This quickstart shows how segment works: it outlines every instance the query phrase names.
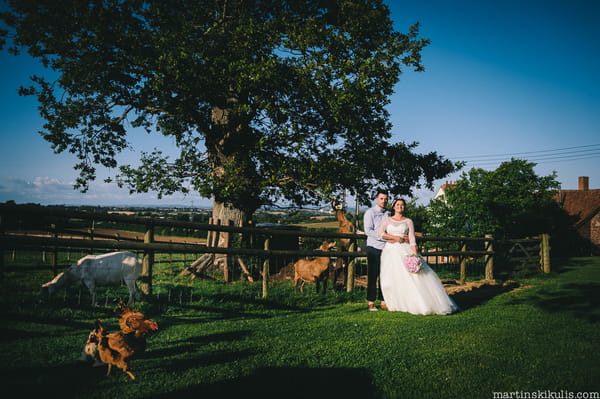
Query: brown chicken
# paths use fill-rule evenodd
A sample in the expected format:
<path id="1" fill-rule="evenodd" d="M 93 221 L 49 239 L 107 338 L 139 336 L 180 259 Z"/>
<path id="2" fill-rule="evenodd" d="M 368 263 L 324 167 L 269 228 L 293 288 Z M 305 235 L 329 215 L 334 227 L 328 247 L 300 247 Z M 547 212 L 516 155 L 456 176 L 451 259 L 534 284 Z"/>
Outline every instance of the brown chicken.
<path id="1" fill-rule="evenodd" d="M 97 319 L 95 323 L 95 330 L 91 332 L 85 346 L 85 352 L 99 359 L 108 365 L 107 375 L 110 374 L 112 366 L 115 365 L 126 373 L 132 380 L 136 377 L 129 371 L 128 360 L 133 356 L 142 352 L 146 349 L 146 336 L 149 331 L 153 331 L 158 329 L 158 325 L 156 322 L 146 319 L 142 313 L 134 311 L 126 307 L 122 307 L 121 314 L 119 321 L 121 332 L 107 333 L 100 319 Z"/>

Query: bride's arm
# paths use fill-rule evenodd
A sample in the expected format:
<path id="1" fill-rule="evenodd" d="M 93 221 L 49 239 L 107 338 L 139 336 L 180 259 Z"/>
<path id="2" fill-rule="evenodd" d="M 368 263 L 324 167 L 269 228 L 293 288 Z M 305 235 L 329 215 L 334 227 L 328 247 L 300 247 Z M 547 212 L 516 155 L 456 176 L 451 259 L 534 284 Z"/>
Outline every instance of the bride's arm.
<path id="1" fill-rule="evenodd" d="M 411 219 L 407 219 L 407 224 L 409 229 L 408 236 L 408 241 L 414 254 L 416 255 L 418 254 L 414 229 L 414 225 Z"/>
<path id="2" fill-rule="evenodd" d="M 386 229 L 390 222 L 390 218 L 385 218 L 383 222 L 381 224 L 378 230 L 378 236 L 388 242 L 393 243 L 400 243 L 405 242 L 407 241 L 405 237 L 394 235 L 387 233 Z"/>
<path id="3" fill-rule="evenodd" d="M 386 230 L 389 223 L 389 218 L 387 217 L 385 217 L 379 226 L 377 230 L 377 236 L 382 239 L 386 239 L 384 237 L 384 235 L 387 235 Z"/>

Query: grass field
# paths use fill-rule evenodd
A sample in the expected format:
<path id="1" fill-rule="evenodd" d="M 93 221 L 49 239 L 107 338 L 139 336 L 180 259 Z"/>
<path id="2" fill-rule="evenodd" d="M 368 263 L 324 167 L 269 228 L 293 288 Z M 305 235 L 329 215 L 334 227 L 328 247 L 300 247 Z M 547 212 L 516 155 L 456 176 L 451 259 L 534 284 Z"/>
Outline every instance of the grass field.
<path id="1" fill-rule="evenodd" d="M 381 311 L 367 312 L 362 289 L 352 293 L 313 294 L 312 286 L 303 294 L 293 294 L 289 281 L 273 285 L 268 299 L 260 299 L 260 283 L 223 284 L 215 281 L 183 279 L 163 273 L 161 283 L 185 289 L 191 300 L 180 303 L 161 297 L 157 300 L 134 306 L 159 323 L 159 330 L 149 337 L 147 351 L 130 363 L 137 380 L 133 381 L 118 369 L 106 378 L 104 367 L 94 368 L 77 360 L 95 318 L 102 318 L 110 330 L 117 330 L 114 305 L 90 307 L 86 300 L 79 303 L 58 298 L 49 303 L 37 304 L 35 294 L 40 283 L 47 280 L 47 272 L 6 273 L 1 284 L 0 372 L 4 391 L 16 390 L 20 397 L 143 398 L 255 398 L 493 398 L 495 393 L 568 393 L 600 391 L 600 295 L 600 258 L 573 258 L 555 262 L 553 274 L 518 280 L 520 287 L 508 292 L 456 297 L 463 310 L 452 316 L 419 316 Z M 114 297 L 125 295 L 124 291 L 114 290 Z"/>

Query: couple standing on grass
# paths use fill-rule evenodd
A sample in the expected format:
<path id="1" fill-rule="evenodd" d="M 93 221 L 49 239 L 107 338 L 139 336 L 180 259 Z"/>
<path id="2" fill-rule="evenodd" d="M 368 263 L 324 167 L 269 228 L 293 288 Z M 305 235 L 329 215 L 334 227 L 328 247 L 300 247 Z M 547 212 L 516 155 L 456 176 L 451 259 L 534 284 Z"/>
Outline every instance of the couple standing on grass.
<path id="1" fill-rule="evenodd" d="M 403 215 L 406 203 L 402 198 L 396 198 L 392 204 L 392 209 L 390 213 L 386 210 L 388 193 L 380 190 L 375 198 L 375 206 L 366 211 L 364 217 L 364 227 L 367 238 L 367 245 L 366 250 L 368 265 L 367 299 L 369 310 L 374 311 L 378 310 L 375 304 L 376 298 L 380 299 L 380 308 L 392 311 L 400 311 L 423 315 L 436 314 L 443 315 L 450 314 L 458 310 L 456 303 L 447 295 L 439 278 L 423 259 L 419 256 L 421 266 L 419 272 L 412 268 L 415 260 L 414 256 L 418 256 L 413 221 Z"/>

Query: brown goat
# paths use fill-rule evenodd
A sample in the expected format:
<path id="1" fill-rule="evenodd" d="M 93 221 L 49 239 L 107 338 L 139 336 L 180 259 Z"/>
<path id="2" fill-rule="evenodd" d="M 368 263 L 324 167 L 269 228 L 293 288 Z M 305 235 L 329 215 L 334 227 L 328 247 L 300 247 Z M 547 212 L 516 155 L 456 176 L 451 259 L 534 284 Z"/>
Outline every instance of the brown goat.
<path id="1" fill-rule="evenodd" d="M 338 221 L 340 233 L 351 234 L 356 232 L 356 228 L 353 223 L 348 220 L 345 213 L 345 206 L 343 202 L 335 196 L 333 196 L 331 204 L 332 208 L 336 215 Z M 337 284 L 338 277 L 341 273 L 343 277 L 343 286 L 345 286 L 347 282 L 347 267 L 350 261 L 349 257 L 337 257 L 334 269 L 332 278 L 334 286 Z M 339 240 L 340 246 L 340 251 L 345 252 L 350 250 L 350 239 L 346 238 L 342 238 Z"/>
<path id="2" fill-rule="evenodd" d="M 329 257 L 319 257 L 312 260 L 301 259 L 294 263 L 294 291 L 295 293 L 299 281 L 302 280 L 300 287 L 300 292 L 303 292 L 303 287 L 306 282 L 316 282 L 316 292 L 320 292 L 320 283 L 322 280 L 324 284 L 323 289 L 323 293 L 325 293 L 329 274 L 329 267 L 331 260 Z M 324 241 L 319 248 L 326 253 L 328 251 L 335 246 L 335 242 Z"/>

